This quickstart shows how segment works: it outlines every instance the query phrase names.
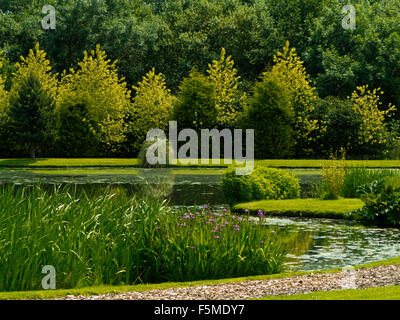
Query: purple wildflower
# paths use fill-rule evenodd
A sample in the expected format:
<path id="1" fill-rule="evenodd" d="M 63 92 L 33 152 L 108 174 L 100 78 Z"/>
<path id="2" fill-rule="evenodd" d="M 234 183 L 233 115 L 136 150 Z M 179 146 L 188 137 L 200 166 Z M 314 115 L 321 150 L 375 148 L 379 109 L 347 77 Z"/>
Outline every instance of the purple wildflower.
<path id="1" fill-rule="evenodd" d="M 261 209 L 259 209 L 257 215 L 259 217 L 264 217 L 264 215 Z"/>

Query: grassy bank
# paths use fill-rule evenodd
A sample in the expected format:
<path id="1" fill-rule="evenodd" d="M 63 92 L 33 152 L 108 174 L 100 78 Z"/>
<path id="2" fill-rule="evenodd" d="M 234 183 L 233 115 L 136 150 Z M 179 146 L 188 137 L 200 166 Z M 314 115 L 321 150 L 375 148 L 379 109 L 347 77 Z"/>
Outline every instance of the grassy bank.
<path id="1" fill-rule="evenodd" d="M 63 167 L 134 167 L 138 166 L 138 159 L 109 159 L 105 158 L 97 159 L 78 158 L 74 159 L 70 158 L 61 158 L 41 159 L 0 159 L 0 167 Z"/>
<path id="2" fill-rule="evenodd" d="M 248 281 L 267 280 L 311 274 L 341 272 L 340 268 L 323 271 L 305 272 L 288 272 L 269 275 L 250 276 L 234 278 L 213 280 L 206 280 L 186 282 L 170 282 L 155 284 L 125 285 L 114 286 L 108 285 L 86 287 L 71 289 L 43 290 L 33 291 L 0 292 L 0 300 L 36 299 L 51 299 L 59 297 L 63 297 L 69 295 L 99 295 L 109 293 L 118 293 L 140 291 L 157 290 L 198 286 L 209 285 L 215 285 L 225 283 L 234 283 Z M 388 259 L 354 267 L 356 269 L 389 265 L 400 264 L 400 257 Z M 276 296 L 274 297 L 265 297 L 265 299 L 275 298 L 276 299 L 287 299 L 291 296 Z M 318 292 L 315 294 L 324 294 L 324 292 Z"/>
<path id="3" fill-rule="evenodd" d="M 349 289 L 345 290 L 325 291 L 314 292 L 305 294 L 301 294 L 278 296 L 268 296 L 258 300 L 400 300 L 400 286 L 389 286 L 387 287 L 379 287 L 363 289 Z"/>
<path id="4" fill-rule="evenodd" d="M 74 159 L 70 158 L 39 158 L 37 159 L 0 159 L 0 167 L 134 167 L 138 166 L 138 159 L 122 159 L 100 158 L 95 159 L 91 158 L 78 158 Z M 329 165 L 330 160 L 302 159 L 276 159 L 270 160 L 266 159 L 264 160 L 256 160 L 256 165 L 259 165 L 278 168 L 311 168 L 319 169 L 323 166 Z M 345 160 L 346 167 L 384 168 L 400 168 L 400 160 Z M 222 159 L 213 164 L 209 159 L 195 163 L 189 160 L 179 160 L 175 167 L 226 167 L 231 164 Z"/>
<path id="5" fill-rule="evenodd" d="M 266 200 L 244 203 L 238 204 L 234 206 L 233 211 L 240 213 L 244 213 L 247 208 L 250 214 L 257 214 L 258 209 L 261 209 L 265 215 L 281 216 L 300 217 L 331 218 L 335 219 L 336 218 L 341 219 L 346 218 L 346 213 L 363 207 L 364 203 L 359 199 L 352 199 L 342 198 L 338 200 L 301 199 L 277 200 Z"/>

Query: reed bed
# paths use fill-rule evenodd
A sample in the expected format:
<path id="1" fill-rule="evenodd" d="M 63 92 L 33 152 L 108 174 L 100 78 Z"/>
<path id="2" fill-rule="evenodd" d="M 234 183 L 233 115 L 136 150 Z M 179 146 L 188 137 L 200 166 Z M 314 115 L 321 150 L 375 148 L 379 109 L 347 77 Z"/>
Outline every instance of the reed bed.
<path id="1" fill-rule="evenodd" d="M 156 198 L 129 197 L 122 192 L 114 193 L 106 190 L 101 195 L 89 195 L 73 186 L 55 187 L 51 190 L 36 186 L 26 187 L 0 186 L 0 291 L 35 290 L 41 289 L 42 267 L 49 264 L 56 268 L 56 288 L 70 288 L 106 284 L 114 285 L 174 281 L 185 281 L 277 273 L 282 271 L 286 253 L 284 244 L 264 227 L 245 217 L 232 216 L 227 210 L 217 211 L 206 208 L 200 208 L 189 211 L 171 209 L 166 202 Z"/>

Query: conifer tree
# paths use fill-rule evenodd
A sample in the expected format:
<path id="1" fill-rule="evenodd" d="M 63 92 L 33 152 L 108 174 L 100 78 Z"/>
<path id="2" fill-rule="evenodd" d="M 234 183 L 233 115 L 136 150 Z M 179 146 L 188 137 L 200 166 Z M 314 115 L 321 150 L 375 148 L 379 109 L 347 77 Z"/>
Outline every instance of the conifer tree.
<path id="1" fill-rule="evenodd" d="M 284 45 L 282 52 L 277 52 L 273 59 L 274 63 L 272 69 L 263 73 L 264 76 L 269 76 L 270 73 L 275 74 L 289 93 L 291 101 L 295 114 L 295 122 L 294 129 L 296 140 L 296 152 L 298 156 L 306 154 L 312 150 L 308 150 L 308 143 L 315 135 L 310 134 L 317 130 L 325 130 L 324 125 L 311 117 L 317 97 L 315 89 L 311 84 L 309 77 L 303 65 L 303 61 L 297 55 L 295 48 L 290 48 L 288 40 Z"/>
<path id="2" fill-rule="evenodd" d="M 168 126 L 168 122 L 172 109 L 173 104 L 176 98 L 172 95 L 170 90 L 167 88 L 164 75 L 156 73 L 154 68 L 146 74 L 138 85 L 133 87 L 136 93 L 129 115 L 128 122 L 128 129 L 127 136 L 129 148 L 131 152 L 136 153 L 139 151 L 146 138 L 147 132 L 152 129 L 157 129 L 166 130 Z"/>
<path id="3" fill-rule="evenodd" d="M 217 124 L 216 118 L 217 118 L 216 100 L 214 87 L 210 80 L 197 70 L 198 69 L 193 68 L 188 77 L 183 80 L 179 88 L 179 92 L 176 103 L 174 104 L 173 119 L 177 121 L 180 128 L 191 128 L 196 130 L 203 129 L 209 129 L 214 128 Z"/>
<path id="4" fill-rule="evenodd" d="M 6 113 L 6 109 L 8 105 L 9 95 L 5 88 L 5 80 L 0 74 L 0 123 L 4 118 Z M 0 70 L 3 66 L 3 55 L 1 51 L 0 52 Z"/>
<path id="5" fill-rule="evenodd" d="M 10 100 L 10 105 L 8 114 L 10 119 L 10 127 L 12 135 L 12 139 L 18 144 L 28 148 L 31 158 L 35 158 L 38 150 L 44 150 L 49 144 L 52 138 L 49 115 L 53 114 L 54 106 L 54 101 L 50 94 L 42 85 L 38 74 L 33 73 L 23 78 L 19 84 L 18 91 L 15 91 Z"/>
<path id="6" fill-rule="evenodd" d="M 63 72 L 59 95 L 59 106 L 65 105 L 65 102 L 69 100 L 79 101 L 79 100 L 88 102 L 88 118 L 94 124 L 93 133 L 97 138 L 102 152 L 105 154 L 113 153 L 124 140 L 125 136 L 126 127 L 124 123 L 124 118 L 130 107 L 130 92 L 127 88 L 123 78 L 119 78 L 116 65 L 117 61 L 111 62 L 107 57 L 105 52 L 101 50 L 98 44 L 95 49 L 89 53 L 85 51 L 83 60 L 78 63 L 79 67 L 77 71 L 71 69 L 69 74 Z"/>
<path id="7" fill-rule="evenodd" d="M 231 58 L 231 56 L 226 57 L 226 51 L 222 47 L 220 60 L 213 60 L 212 65 L 210 63 L 207 72 L 209 78 L 214 87 L 216 97 L 217 121 L 218 125 L 222 127 L 230 127 L 234 124 L 241 109 L 243 103 L 246 98 L 245 94 L 240 95 L 238 87 L 240 76 L 237 76 L 237 71 L 234 67 L 234 62 Z"/>
<path id="8" fill-rule="evenodd" d="M 254 85 L 254 95 L 249 98 L 249 103 L 246 107 L 241 121 L 242 125 L 245 129 L 254 129 L 255 151 L 255 156 L 260 159 L 267 158 L 285 158 L 292 154 L 294 145 L 293 126 L 295 119 L 295 114 L 293 110 L 289 93 L 278 78 L 273 73 L 268 76 L 264 75 L 259 82 Z"/>

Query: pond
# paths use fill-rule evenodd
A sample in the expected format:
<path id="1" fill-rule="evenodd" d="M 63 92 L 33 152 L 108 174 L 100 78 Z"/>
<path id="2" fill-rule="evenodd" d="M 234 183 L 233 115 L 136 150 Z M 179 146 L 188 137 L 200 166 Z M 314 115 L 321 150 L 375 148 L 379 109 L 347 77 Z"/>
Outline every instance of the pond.
<path id="1" fill-rule="evenodd" d="M 342 220 L 320 219 L 290 218 L 264 218 L 262 223 L 273 232 L 275 232 L 287 243 L 288 253 L 286 265 L 290 270 L 297 271 L 328 270 L 334 268 L 359 265 L 400 256 L 400 230 L 396 229 L 367 227 L 358 225 L 352 222 Z"/>
<path id="2" fill-rule="evenodd" d="M 4 184 L 31 185 L 37 183 L 48 185 L 75 184 L 86 190 L 101 192 L 106 187 L 111 187 L 117 189 L 123 189 L 129 194 L 133 194 L 143 190 L 143 186 L 147 184 L 163 188 L 172 205 L 192 205 L 196 204 L 201 205 L 205 204 L 223 206 L 225 202 L 222 190 L 220 185 L 221 177 L 225 169 L 192 169 L 179 168 L 173 169 L 151 169 L 129 168 L 110 168 L 92 167 L 90 168 L 46 168 L 24 169 L 17 168 L 9 169 L 0 169 L 0 184 Z M 302 198 L 310 196 L 311 191 L 311 187 L 320 177 L 315 170 L 309 171 L 302 169 L 298 175 L 302 189 Z"/>
<path id="3" fill-rule="evenodd" d="M 169 198 L 171 205 L 190 205 L 197 204 L 222 205 L 224 202 L 223 194 L 220 185 L 221 174 L 223 173 L 224 169 L 204 169 L 200 170 L 192 169 L 158 169 L 120 168 L 83 168 L 63 169 L 42 168 L 38 169 L 0 169 L 0 184 L 32 185 L 38 183 L 45 186 L 75 184 L 80 188 L 91 193 L 101 193 L 106 187 L 115 190 L 123 189 L 128 194 L 134 194 L 148 189 L 148 192 L 157 191 L 162 191 L 164 195 Z"/>

